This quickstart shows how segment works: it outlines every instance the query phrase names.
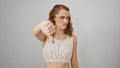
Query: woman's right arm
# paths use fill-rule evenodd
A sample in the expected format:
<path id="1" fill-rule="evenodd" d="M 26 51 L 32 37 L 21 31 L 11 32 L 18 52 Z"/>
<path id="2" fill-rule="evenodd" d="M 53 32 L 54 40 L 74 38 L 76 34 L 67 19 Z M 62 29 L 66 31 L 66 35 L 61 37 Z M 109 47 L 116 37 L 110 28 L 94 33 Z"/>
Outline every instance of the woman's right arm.
<path id="1" fill-rule="evenodd" d="M 36 25 L 33 29 L 33 34 L 42 42 L 43 46 L 45 42 L 47 37 L 49 37 L 52 43 L 53 42 L 54 42 L 53 36 L 52 36 L 55 32 L 56 31 L 55 26 L 51 21 L 42 21 L 40 24 Z"/>
<path id="2" fill-rule="evenodd" d="M 36 38 L 42 42 L 45 43 L 47 36 L 42 32 L 41 27 L 41 23 L 37 25 L 33 28 L 33 30 L 32 31 Z"/>

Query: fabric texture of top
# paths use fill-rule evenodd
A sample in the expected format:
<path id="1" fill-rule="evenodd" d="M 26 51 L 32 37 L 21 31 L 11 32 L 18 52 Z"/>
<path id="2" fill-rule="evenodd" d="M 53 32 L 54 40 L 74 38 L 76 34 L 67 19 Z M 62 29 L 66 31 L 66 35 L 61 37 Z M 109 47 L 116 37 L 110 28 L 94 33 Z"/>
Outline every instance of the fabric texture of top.
<path id="1" fill-rule="evenodd" d="M 53 44 L 48 37 L 45 44 L 45 46 L 43 48 L 43 55 L 45 62 L 70 62 L 72 56 L 73 46 L 73 41 L 72 37 L 67 36 L 64 40 L 59 40 L 55 38 L 54 39 L 55 42 Z"/>

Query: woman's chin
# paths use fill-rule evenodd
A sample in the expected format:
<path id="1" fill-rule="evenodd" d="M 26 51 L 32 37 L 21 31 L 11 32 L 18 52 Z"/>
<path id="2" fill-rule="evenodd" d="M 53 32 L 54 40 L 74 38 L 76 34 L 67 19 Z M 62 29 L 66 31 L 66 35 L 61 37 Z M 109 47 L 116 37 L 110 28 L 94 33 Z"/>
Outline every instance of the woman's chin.
<path id="1" fill-rule="evenodd" d="M 64 30 L 68 27 L 65 26 L 61 26 L 63 27 L 60 27 L 60 29 Z"/>

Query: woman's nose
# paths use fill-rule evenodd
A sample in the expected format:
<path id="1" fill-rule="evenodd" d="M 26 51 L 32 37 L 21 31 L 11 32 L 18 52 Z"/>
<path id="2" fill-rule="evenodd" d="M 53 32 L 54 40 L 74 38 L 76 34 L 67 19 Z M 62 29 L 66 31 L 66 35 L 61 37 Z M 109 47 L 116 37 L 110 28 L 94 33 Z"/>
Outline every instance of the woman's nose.
<path id="1" fill-rule="evenodd" d="M 67 19 L 65 17 L 64 20 L 65 24 L 67 21 Z"/>

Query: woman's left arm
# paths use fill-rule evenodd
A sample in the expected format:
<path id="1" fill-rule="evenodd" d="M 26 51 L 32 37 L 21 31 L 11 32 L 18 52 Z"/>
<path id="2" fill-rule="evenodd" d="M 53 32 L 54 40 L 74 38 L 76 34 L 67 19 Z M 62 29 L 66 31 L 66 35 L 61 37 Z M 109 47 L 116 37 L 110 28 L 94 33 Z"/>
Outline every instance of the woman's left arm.
<path id="1" fill-rule="evenodd" d="M 77 38 L 74 34 L 73 36 L 73 51 L 71 61 L 71 67 L 74 68 L 79 68 L 79 66 L 77 56 Z"/>

